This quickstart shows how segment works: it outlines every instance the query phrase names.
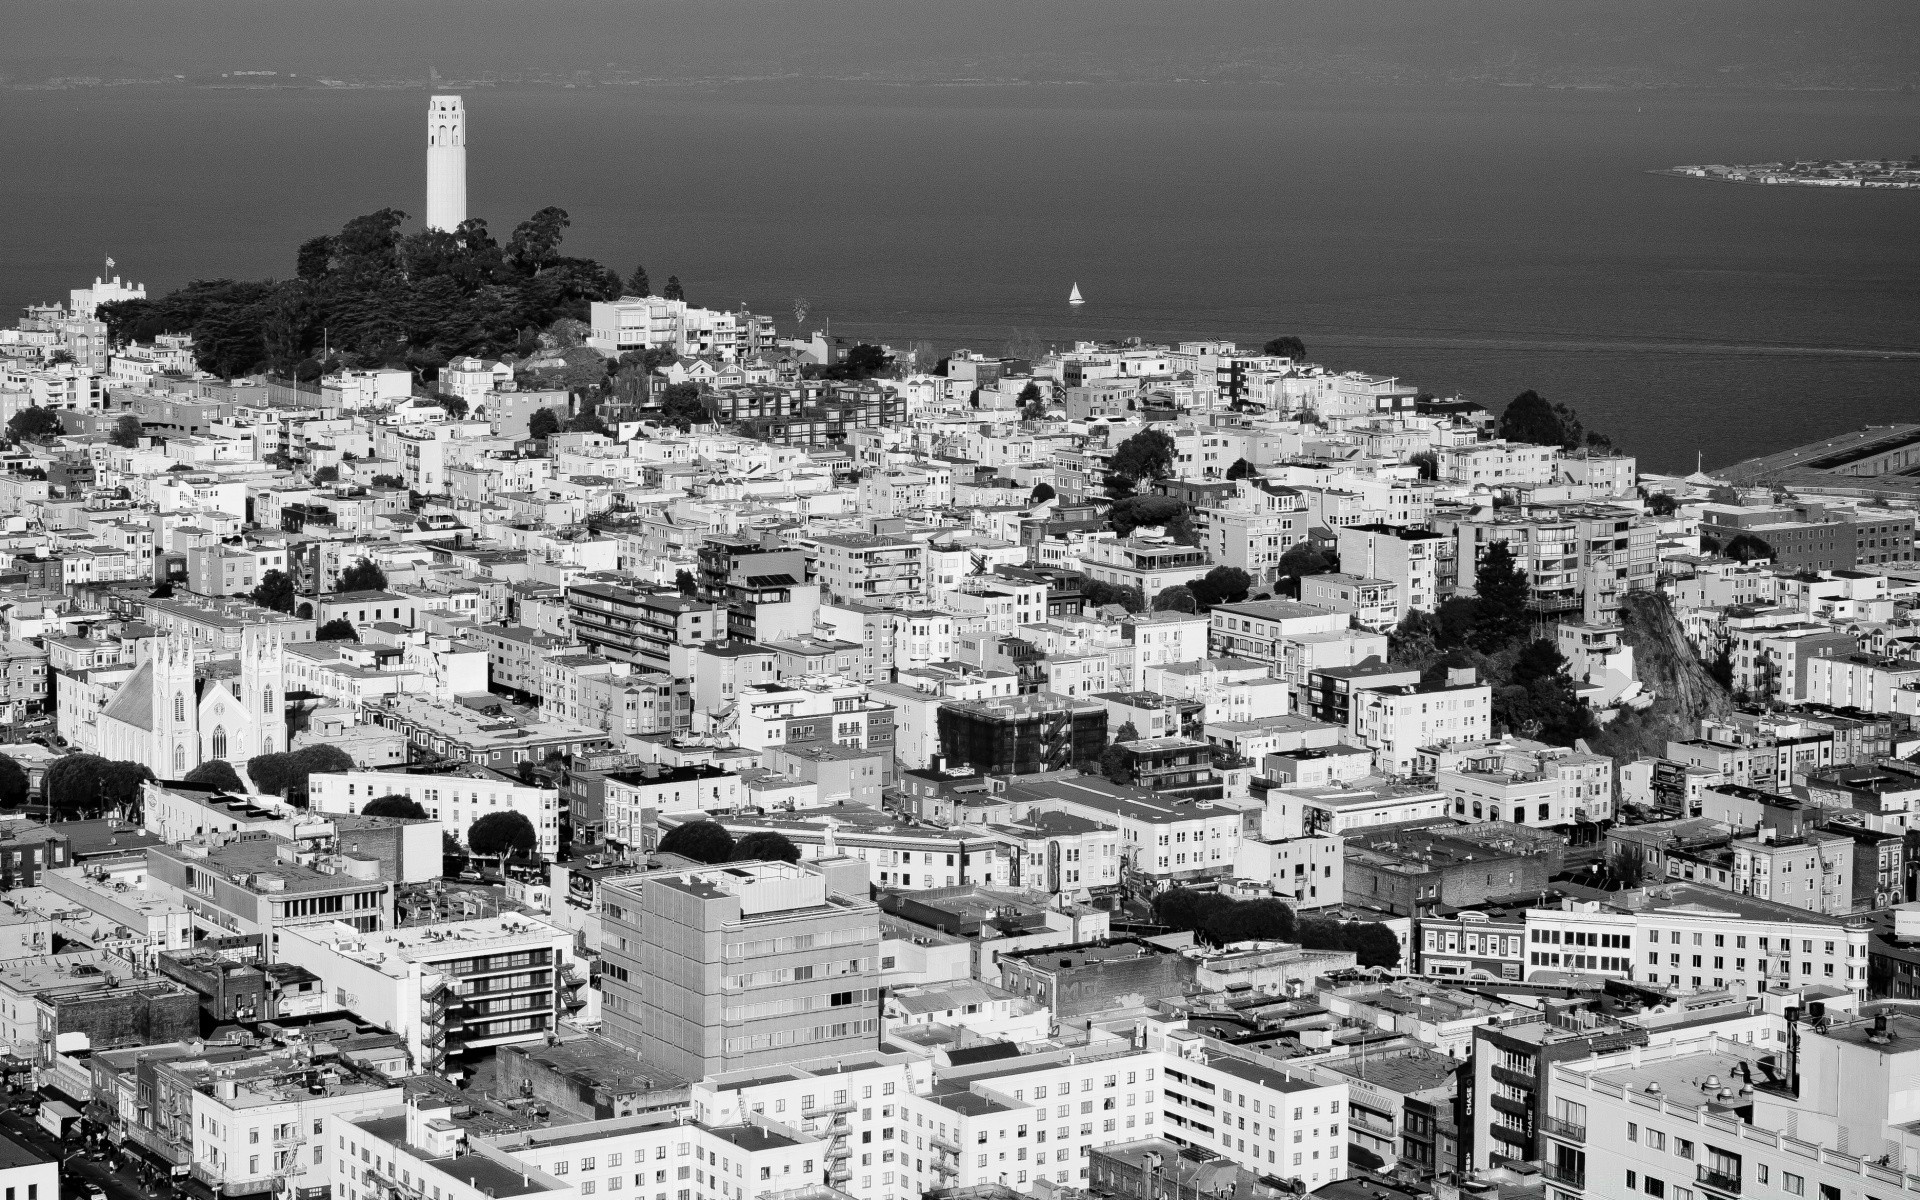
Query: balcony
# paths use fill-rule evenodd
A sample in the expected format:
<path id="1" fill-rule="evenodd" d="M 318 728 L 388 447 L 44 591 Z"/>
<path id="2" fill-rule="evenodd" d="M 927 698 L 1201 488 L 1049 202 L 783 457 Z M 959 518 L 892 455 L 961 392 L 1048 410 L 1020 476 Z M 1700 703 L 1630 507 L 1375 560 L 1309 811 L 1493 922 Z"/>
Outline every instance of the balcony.
<path id="1" fill-rule="evenodd" d="M 1542 1173 L 1549 1180 L 1562 1185 L 1584 1190 L 1585 1184 L 1584 1169 L 1576 1169 L 1550 1161 L 1544 1161 L 1542 1167 Z"/>
<path id="2" fill-rule="evenodd" d="M 1505 1096 L 1495 1093 L 1488 1098 L 1494 1110 L 1513 1116 L 1530 1119 L 1532 1115 L 1532 1106 L 1525 1102 L 1513 1100 Z"/>
<path id="3" fill-rule="evenodd" d="M 957 1176 L 958 1170 L 956 1166 L 944 1159 L 936 1159 L 932 1162 L 931 1169 L 937 1174 L 947 1176 Z"/>
<path id="4" fill-rule="evenodd" d="M 1496 1081 L 1525 1089 L 1531 1092 L 1537 1090 L 1538 1082 L 1533 1075 L 1524 1073 L 1500 1066 L 1493 1066 L 1491 1070 L 1492 1078 Z"/>
<path id="5" fill-rule="evenodd" d="M 1587 1128 L 1583 1125 L 1577 1125 L 1555 1117 L 1548 1116 L 1541 1119 L 1541 1128 L 1550 1135 L 1574 1142 L 1584 1142 Z"/>
<path id="6" fill-rule="evenodd" d="M 1489 1125 L 1489 1130 L 1494 1138 L 1520 1149 L 1520 1153 L 1508 1157 L 1526 1157 L 1526 1152 L 1530 1150 L 1533 1138 L 1525 1131 L 1514 1129 L 1499 1123 Z"/>
<path id="7" fill-rule="evenodd" d="M 961 1153 L 960 1148 L 957 1144 L 944 1138 L 935 1136 L 927 1138 L 929 1145 L 934 1148 L 956 1156 Z"/>
<path id="8" fill-rule="evenodd" d="M 1389 1120 L 1359 1108 L 1350 1105 L 1347 1123 L 1350 1128 L 1358 1129 L 1376 1137 L 1391 1139 L 1397 1137 L 1398 1133 Z"/>
<path id="9" fill-rule="evenodd" d="M 825 1158 L 830 1162 L 846 1160 L 851 1157 L 851 1148 L 843 1144 L 832 1146 L 827 1152 Z"/>
<path id="10" fill-rule="evenodd" d="M 1739 1175 L 1716 1171 L 1704 1166 L 1698 1166 L 1696 1180 L 1700 1187 L 1726 1196 L 1738 1196 L 1741 1191 L 1741 1179 Z"/>

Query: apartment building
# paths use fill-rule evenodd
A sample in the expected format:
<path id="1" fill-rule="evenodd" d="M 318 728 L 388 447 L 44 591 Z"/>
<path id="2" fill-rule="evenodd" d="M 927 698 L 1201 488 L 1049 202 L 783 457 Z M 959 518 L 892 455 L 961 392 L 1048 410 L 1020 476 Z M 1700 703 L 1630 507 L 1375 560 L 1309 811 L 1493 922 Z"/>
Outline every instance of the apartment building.
<path id="1" fill-rule="evenodd" d="M 1337 549 L 1343 569 L 1362 577 L 1385 580 L 1394 584 L 1403 610 L 1435 611 L 1443 597 L 1442 582 L 1453 586 L 1453 565 L 1449 556 L 1456 549 L 1452 540 L 1432 530 L 1377 523 L 1343 526 L 1336 529 Z"/>
<path id="2" fill-rule="evenodd" d="M 1810 912 L 1768 900 L 1731 893 L 1697 883 L 1669 882 L 1647 889 L 1642 908 L 1601 907 L 1595 902 L 1563 900 L 1560 908 L 1528 909 L 1529 976 L 1539 969 L 1572 969 L 1688 989 L 1736 987 L 1753 994 L 1812 984 L 1863 993 L 1868 981 L 1869 926 L 1865 920 Z M 1604 945 L 1591 940 L 1604 925 L 1626 940 Z M 1627 964 L 1602 962 L 1590 956 L 1617 958 L 1624 950 Z"/>
<path id="3" fill-rule="evenodd" d="M 1423 748 L 1487 740 L 1491 733 L 1491 687 L 1475 682 L 1473 669 L 1451 670 L 1446 682 L 1389 685 L 1355 689 L 1350 697 L 1349 732 L 1354 742 L 1374 752 L 1376 771 L 1391 776 L 1411 775 Z"/>
<path id="4" fill-rule="evenodd" d="M 559 848 L 559 799 L 557 789 L 523 785 L 487 768 L 468 766 L 437 774 L 367 771 L 344 774 L 314 774 L 309 777 L 309 808 L 316 812 L 359 814 L 370 800 L 396 794 L 415 801 L 454 838 L 464 844 L 473 823 L 494 813 L 515 812 L 526 818 L 538 837 L 537 855 L 554 858 Z"/>
<path id="5" fill-rule="evenodd" d="M 824 597 L 832 604 L 856 603 L 880 606 L 897 605 L 924 599 L 927 592 L 925 546 L 917 540 L 873 534 L 829 535 L 814 539 L 816 554 L 813 566 Z"/>
<path id="6" fill-rule="evenodd" d="M 306 968 L 333 988 L 342 1006 L 404 1038 L 414 1062 L 430 1073 L 455 1072 L 470 1064 L 473 1052 L 505 1044 L 543 1041 L 562 1018 L 593 1019 L 586 967 L 575 955 L 572 932 L 529 915 L 512 914 L 362 933 L 339 923 L 322 923 L 284 932 L 279 960 Z"/>
<path id="7" fill-rule="evenodd" d="M 704 642 L 727 639 L 727 610 L 712 603 L 671 592 L 643 592 L 610 583 L 574 583 L 566 592 L 568 617 L 575 637 L 586 647 L 606 657 L 634 664 L 644 670 L 679 677 L 688 677 L 693 654 Z"/>
<path id="8" fill-rule="evenodd" d="M 1920 1021 L 1902 1013 L 1882 1013 L 1794 1023 L 1788 1046 L 1757 1045 L 1714 1031 L 1654 1046 L 1619 1049 L 1552 1065 L 1540 1153 L 1553 1191 L 1580 1200 L 1620 1196 L 1784 1196 L 1851 1200 L 1907 1194 L 1920 1150 L 1903 1109 L 1904 1082 L 1916 1068 Z"/>
<path id="9" fill-rule="evenodd" d="M 1702 505 L 1700 533 L 1723 546 L 1744 533 L 1767 546 L 1773 565 L 1795 571 L 1841 570 L 1888 563 L 1909 563 L 1914 559 L 1914 513 L 1861 506 L 1857 508 L 1810 500 L 1783 507 L 1730 505 L 1711 503 Z"/>
<path id="10" fill-rule="evenodd" d="M 380 859 L 366 854 L 324 855 L 282 838 L 245 833 L 204 835 L 174 845 L 149 847 L 147 889 L 157 897 L 185 905 L 194 915 L 194 928 L 201 936 L 260 935 L 269 961 L 277 961 L 281 933 L 305 925 L 342 923 L 365 935 L 391 927 L 394 922 L 394 882 L 383 878 Z"/>
<path id="11" fill-rule="evenodd" d="M 1351 615 L 1286 600 L 1269 600 L 1216 605 L 1209 614 L 1209 636 L 1212 654 L 1246 659 L 1283 667 L 1301 656 L 1295 647 L 1305 639 L 1329 636 L 1337 639 L 1352 627 Z M 1305 683 L 1305 675 L 1289 682 Z"/>
<path id="12" fill-rule="evenodd" d="M 840 858 L 800 864 L 744 863 L 691 871 L 663 872 L 602 881 L 604 1034 L 682 1077 L 701 1078 L 718 1071 L 776 1065 L 809 1053 L 854 1055 L 871 1046 L 878 1031 L 879 909 L 869 900 L 866 864 Z"/>

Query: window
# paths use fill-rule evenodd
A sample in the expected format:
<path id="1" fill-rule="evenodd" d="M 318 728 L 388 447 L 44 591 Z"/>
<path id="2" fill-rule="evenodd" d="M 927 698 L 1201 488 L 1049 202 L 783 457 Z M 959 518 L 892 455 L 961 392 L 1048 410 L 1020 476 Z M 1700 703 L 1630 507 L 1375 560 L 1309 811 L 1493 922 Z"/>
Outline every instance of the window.
<path id="1" fill-rule="evenodd" d="M 1783 1171 L 1781 1185 L 1783 1191 L 1789 1195 L 1799 1196 L 1805 1194 L 1803 1177 L 1793 1173 Z"/>

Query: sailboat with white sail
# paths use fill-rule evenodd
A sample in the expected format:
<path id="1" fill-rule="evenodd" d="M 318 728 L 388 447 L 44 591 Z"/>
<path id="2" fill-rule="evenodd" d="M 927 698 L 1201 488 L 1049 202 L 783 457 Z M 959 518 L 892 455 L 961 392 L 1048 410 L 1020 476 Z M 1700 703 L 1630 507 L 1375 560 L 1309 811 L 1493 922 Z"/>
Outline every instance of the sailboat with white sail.
<path id="1" fill-rule="evenodd" d="M 1081 293 L 1076 281 L 1071 289 L 1068 301 L 1069 305 L 1081 305 L 1086 302 Z"/>

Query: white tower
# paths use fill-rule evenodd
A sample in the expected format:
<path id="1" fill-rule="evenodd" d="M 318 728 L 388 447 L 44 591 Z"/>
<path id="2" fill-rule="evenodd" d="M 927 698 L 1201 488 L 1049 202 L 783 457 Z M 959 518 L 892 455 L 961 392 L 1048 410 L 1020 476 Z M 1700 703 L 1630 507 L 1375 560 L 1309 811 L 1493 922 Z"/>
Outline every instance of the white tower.
<path id="1" fill-rule="evenodd" d="M 453 95 L 431 96 L 428 117 L 427 193 L 425 223 L 428 228 L 452 232 L 466 219 L 466 151 L 464 110 L 461 96 Z"/>

